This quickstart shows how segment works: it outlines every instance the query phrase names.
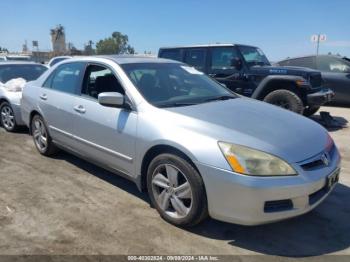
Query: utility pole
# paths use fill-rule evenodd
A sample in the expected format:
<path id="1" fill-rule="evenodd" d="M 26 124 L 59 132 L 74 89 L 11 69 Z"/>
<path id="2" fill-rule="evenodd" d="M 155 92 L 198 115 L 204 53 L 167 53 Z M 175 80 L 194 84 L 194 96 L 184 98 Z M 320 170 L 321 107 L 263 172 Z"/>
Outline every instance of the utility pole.
<path id="1" fill-rule="evenodd" d="M 316 56 L 318 56 L 319 52 L 320 37 L 320 34 L 318 34 L 317 37 L 317 47 Z"/>
<path id="2" fill-rule="evenodd" d="M 318 34 L 316 35 L 312 35 L 311 38 L 311 42 L 316 42 L 316 56 L 320 55 L 319 54 L 320 41 L 321 42 L 322 42 L 326 41 L 326 37 L 327 38 L 325 34 Z"/>

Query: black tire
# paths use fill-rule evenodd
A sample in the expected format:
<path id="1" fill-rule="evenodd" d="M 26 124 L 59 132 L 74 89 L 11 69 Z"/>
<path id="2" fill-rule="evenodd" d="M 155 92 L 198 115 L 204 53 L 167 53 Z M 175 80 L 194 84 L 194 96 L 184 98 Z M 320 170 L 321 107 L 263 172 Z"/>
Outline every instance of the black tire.
<path id="1" fill-rule="evenodd" d="M 305 117 L 306 116 L 311 116 L 317 112 L 320 108 L 320 106 L 310 106 L 306 108 L 305 108 L 303 113 Z"/>
<path id="2" fill-rule="evenodd" d="M 57 147 L 54 144 L 50 135 L 49 134 L 48 129 L 43 118 L 39 115 L 36 115 L 32 118 L 31 123 L 31 130 L 35 147 L 36 147 L 40 154 L 47 156 L 50 156 L 54 154 L 58 151 Z M 37 132 L 36 134 L 37 129 L 36 125 L 39 121 L 41 124 L 42 135 L 40 136 L 44 136 L 46 139 L 46 146 L 40 146 L 40 144 L 37 139 Z M 43 135 L 45 132 L 45 136 Z"/>
<path id="3" fill-rule="evenodd" d="M 159 155 L 152 160 L 147 171 L 147 187 L 152 206 L 156 208 L 162 218 L 171 224 L 182 227 L 188 227 L 196 225 L 205 219 L 208 215 L 207 201 L 205 189 L 203 181 L 200 175 L 194 167 L 186 160 L 176 155 L 167 153 Z M 180 175 L 178 172 L 178 181 L 180 181 L 180 176 L 184 175 L 190 186 L 191 192 L 191 200 L 186 199 L 191 202 L 191 204 L 188 213 L 183 217 L 176 217 L 169 215 L 169 212 L 164 211 L 156 199 L 157 193 L 155 187 L 156 187 L 152 182 L 156 174 L 165 165 L 177 168 L 180 172 Z M 175 209 L 173 206 L 172 202 L 177 193 L 172 194 L 174 195 L 169 197 L 169 209 L 173 208 L 176 213 Z"/>
<path id="4" fill-rule="evenodd" d="M 14 132 L 18 130 L 18 126 L 16 122 L 14 112 L 11 106 L 8 102 L 2 102 L 0 106 L 0 122 L 1 126 L 7 131 L 10 132 Z M 7 121 L 10 121 L 9 118 L 8 113 L 14 118 L 11 120 L 11 123 Z M 6 116 L 3 116 L 3 114 L 6 114 Z M 2 112 L 5 111 L 7 112 Z"/>
<path id="5" fill-rule="evenodd" d="M 267 94 L 264 98 L 263 101 L 281 107 L 299 114 L 303 114 L 304 109 L 304 105 L 300 97 L 295 93 L 289 90 L 283 89 L 279 89 Z"/>

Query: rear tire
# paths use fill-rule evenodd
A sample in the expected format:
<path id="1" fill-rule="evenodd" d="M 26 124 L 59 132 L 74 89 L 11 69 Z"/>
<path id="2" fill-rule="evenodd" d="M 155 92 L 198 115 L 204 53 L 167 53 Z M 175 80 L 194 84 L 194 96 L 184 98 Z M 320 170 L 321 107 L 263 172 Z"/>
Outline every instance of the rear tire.
<path id="1" fill-rule="evenodd" d="M 36 115 L 32 118 L 31 125 L 31 129 L 34 143 L 36 147 L 40 154 L 47 156 L 49 156 L 55 154 L 58 150 L 57 148 L 52 141 L 52 139 L 49 134 L 47 127 L 43 119 L 40 115 Z"/>
<path id="2" fill-rule="evenodd" d="M 299 96 L 293 92 L 289 90 L 284 89 L 280 89 L 271 92 L 264 97 L 263 101 L 272 104 L 294 112 L 299 114 L 303 114 L 304 108 L 303 102 Z"/>
<path id="3" fill-rule="evenodd" d="M 311 116 L 317 112 L 320 108 L 320 106 L 310 106 L 306 108 L 305 107 L 304 113 L 303 111 L 304 116 Z"/>
<path id="4" fill-rule="evenodd" d="M 18 128 L 18 126 L 16 122 L 14 112 L 11 106 L 8 102 L 2 102 L 0 106 L 0 120 L 1 126 L 3 126 L 6 131 L 11 132 L 15 132 Z"/>
<path id="5" fill-rule="evenodd" d="M 157 210 L 162 218 L 173 225 L 184 227 L 194 226 L 202 221 L 208 216 L 207 201 L 203 180 L 195 168 L 186 160 L 174 154 L 161 154 L 153 159 L 148 167 L 147 176 L 147 183 L 148 193 L 152 204 Z"/>

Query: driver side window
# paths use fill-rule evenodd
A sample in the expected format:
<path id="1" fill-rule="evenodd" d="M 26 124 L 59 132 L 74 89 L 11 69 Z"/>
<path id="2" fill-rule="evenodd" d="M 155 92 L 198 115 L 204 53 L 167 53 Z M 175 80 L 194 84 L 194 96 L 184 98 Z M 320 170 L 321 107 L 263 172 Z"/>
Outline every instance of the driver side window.
<path id="1" fill-rule="evenodd" d="M 216 74 L 225 75 L 229 75 L 237 71 L 235 67 L 231 64 L 234 59 L 238 59 L 240 58 L 238 52 L 235 48 L 231 47 L 217 47 L 211 49 L 211 61 L 210 72 Z"/>
<path id="2" fill-rule="evenodd" d="M 105 92 L 117 92 L 125 95 L 125 91 L 119 81 L 110 69 L 106 67 L 98 65 L 89 65 L 86 70 L 84 78 L 83 85 L 81 93 L 82 96 L 86 96 L 90 98 L 97 99 L 99 94 Z"/>

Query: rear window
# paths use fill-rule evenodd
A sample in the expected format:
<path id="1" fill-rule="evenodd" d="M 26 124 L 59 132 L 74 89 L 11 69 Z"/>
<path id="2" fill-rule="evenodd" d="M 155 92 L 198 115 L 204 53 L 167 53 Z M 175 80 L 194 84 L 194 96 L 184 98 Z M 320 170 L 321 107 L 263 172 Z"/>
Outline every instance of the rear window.
<path id="1" fill-rule="evenodd" d="M 178 61 L 182 61 L 182 59 L 181 50 L 179 49 L 171 49 L 167 50 L 161 50 L 160 53 L 159 57 L 169 59 Z"/>
<path id="2" fill-rule="evenodd" d="M 0 81 L 4 83 L 12 79 L 18 78 L 22 78 L 28 81 L 36 80 L 41 74 L 47 70 L 46 66 L 32 64 L 34 65 L 1 65 L 0 68 Z"/>

